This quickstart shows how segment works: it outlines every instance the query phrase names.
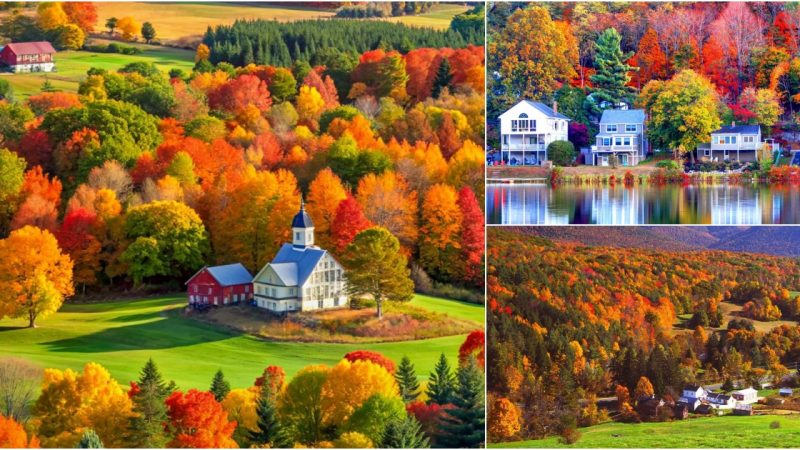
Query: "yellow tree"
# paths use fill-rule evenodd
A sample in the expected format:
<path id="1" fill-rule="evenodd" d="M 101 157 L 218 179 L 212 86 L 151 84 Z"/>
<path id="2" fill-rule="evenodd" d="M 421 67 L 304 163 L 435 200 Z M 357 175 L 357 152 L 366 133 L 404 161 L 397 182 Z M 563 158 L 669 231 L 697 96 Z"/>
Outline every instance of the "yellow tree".
<path id="1" fill-rule="evenodd" d="M 354 362 L 343 360 L 332 368 L 322 388 L 321 395 L 321 403 L 323 414 L 323 420 L 326 425 L 333 425 L 337 426 L 345 423 L 357 408 L 373 395 L 379 394 L 389 398 L 399 398 L 399 389 L 395 378 L 383 367 L 368 360 L 358 360 Z"/>
<path id="2" fill-rule="evenodd" d="M 636 388 L 634 392 L 636 401 L 646 397 L 650 397 L 654 395 L 654 389 L 649 379 L 645 376 L 641 376 L 637 383 Z"/>
<path id="3" fill-rule="evenodd" d="M 122 34 L 122 39 L 128 41 L 136 40 L 135 39 L 141 28 L 141 24 L 131 16 L 126 16 L 121 18 L 117 22 L 117 27 Z"/>
<path id="4" fill-rule="evenodd" d="M 316 178 L 310 183 L 307 199 L 307 209 L 313 220 L 317 239 L 320 241 L 320 245 L 327 248 L 331 244 L 330 233 L 331 225 L 335 217 L 337 208 L 343 199 L 347 198 L 347 193 L 339 177 L 329 168 L 325 168 L 317 174 Z"/>
<path id="5" fill-rule="evenodd" d="M 30 327 L 35 327 L 35 322 L 38 317 L 43 317 L 58 310 L 65 298 L 73 294 L 72 272 L 73 264 L 69 256 L 62 253 L 54 236 L 48 231 L 31 226 L 26 226 L 12 232 L 8 238 L 0 241 L 0 318 L 7 316 L 28 318 Z"/>
<path id="6" fill-rule="evenodd" d="M 395 172 L 387 171 L 380 175 L 368 174 L 359 181 L 356 197 L 366 216 L 372 224 L 385 228 L 399 240 L 405 250 L 409 251 L 414 248 L 418 234 L 417 215 L 418 208 L 417 193 L 410 189 L 405 180 Z"/>
<path id="7" fill-rule="evenodd" d="M 463 265 L 459 263 L 460 255 L 460 237 L 462 214 L 457 202 L 457 193 L 451 186 L 444 184 L 436 184 L 429 189 L 425 196 L 422 208 L 422 220 L 420 246 L 420 262 L 427 272 L 442 280 L 456 280 Z"/>
<path id="8" fill-rule="evenodd" d="M 247 389 L 235 389 L 231 390 L 221 403 L 223 408 L 228 414 L 228 419 L 237 423 L 237 428 L 234 434 L 235 440 L 241 444 L 247 440 L 250 432 L 258 431 L 258 418 L 256 408 L 259 394 L 257 388 L 252 387 Z"/>
<path id="9" fill-rule="evenodd" d="M 465 185 L 470 187 L 476 195 L 480 205 L 484 205 L 484 153 L 482 149 L 472 141 L 465 141 L 461 149 L 456 152 L 450 160 L 447 167 L 447 182 L 458 190 Z"/>
<path id="10" fill-rule="evenodd" d="M 504 397 L 498 397 L 492 402 L 488 416 L 488 432 L 493 439 L 500 441 L 505 441 L 514 437 L 520 430 L 520 419 L 521 417 L 519 409 L 512 401 Z"/>
<path id="11" fill-rule="evenodd" d="M 67 15 L 64 11 L 60 2 L 49 2 L 47 3 L 39 3 L 37 10 L 37 22 L 40 28 L 46 31 L 53 30 L 70 22 Z"/>
<path id="12" fill-rule="evenodd" d="M 300 88 L 296 103 L 297 103 L 296 111 L 301 122 L 308 125 L 312 128 L 317 129 L 317 121 L 325 108 L 325 102 L 321 95 L 316 88 L 303 85 Z"/>
<path id="13" fill-rule="evenodd" d="M 296 374 L 278 397 L 278 408 L 281 419 L 288 427 L 294 441 L 310 446 L 314 446 L 322 440 L 324 427 L 323 422 L 322 391 L 331 370 L 328 366 L 322 365 L 306 366 Z"/>
<path id="14" fill-rule="evenodd" d="M 71 370 L 45 369 L 41 394 L 34 407 L 34 411 L 43 443 L 49 447 L 75 447 L 85 429 L 90 428 L 94 430 L 106 447 L 112 448 L 125 447 L 124 438 L 132 413 L 132 401 L 120 384 L 113 379 L 105 368 L 95 363 L 87 363 L 80 374 Z"/>
<path id="15" fill-rule="evenodd" d="M 209 47 L 205 44 L 202 43 L 198 45 L 195 56 L 195 62 L 199 62 L 204 60 L 208 60 L 210 56 L 210 51 Z"/>

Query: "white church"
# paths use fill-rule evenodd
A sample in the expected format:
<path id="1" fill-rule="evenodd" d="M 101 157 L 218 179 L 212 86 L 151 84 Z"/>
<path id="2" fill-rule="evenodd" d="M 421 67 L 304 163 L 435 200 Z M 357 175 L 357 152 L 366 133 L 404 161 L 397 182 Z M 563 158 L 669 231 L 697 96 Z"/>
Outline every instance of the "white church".
<path id="1" fill-rule="evenodd" d="M 280 314 L 301 311 L 310 311 L 345 307 L 349 303 L 345 291 L 346 282 L 343 267 L 329 252 L 314 245 L 314 226 L 301 201 L 300 210 L 292 222 L 292 243 L 283 245 L 272 261 L 264 266 L 253 279 L 254 291 L 254 299 L 258 307 Z"/>

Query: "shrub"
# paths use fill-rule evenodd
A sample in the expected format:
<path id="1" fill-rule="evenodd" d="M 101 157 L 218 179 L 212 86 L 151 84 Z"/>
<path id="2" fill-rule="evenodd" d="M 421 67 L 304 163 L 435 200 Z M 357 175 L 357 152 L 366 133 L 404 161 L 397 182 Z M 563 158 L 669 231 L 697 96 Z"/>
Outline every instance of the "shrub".
<path id="1" fill-rule="evenodd" d="M 635 183 L 635 178 L 632 172 L 631 171 L 627 171 L 624 175 L 624 182 L 625 186 L 633 186 Z"/>
<path id="2" fill-rule="evenodd" d="M 557 186 L 563 182 L 563 169 L 559 167 L 555 167 L 550 171 L 549 178 L 549 183 L 553 186 Z"/>
<path id="3" fill-rule="evenodd" d="M 677 161 L 669 159 L 665 159 L 657 162 L 655 167 L 674 170 L 679 170 L 681 167 L 679 163 Z"/>
<path id="4" fill-rule="evenodd" d="M 549 159 L 552 160 L 555 165 L 564 166 L 572 164 L 575 158 L 575 147 L 570 141 L 554 141 L 548 145 L 547 152 Z"/>

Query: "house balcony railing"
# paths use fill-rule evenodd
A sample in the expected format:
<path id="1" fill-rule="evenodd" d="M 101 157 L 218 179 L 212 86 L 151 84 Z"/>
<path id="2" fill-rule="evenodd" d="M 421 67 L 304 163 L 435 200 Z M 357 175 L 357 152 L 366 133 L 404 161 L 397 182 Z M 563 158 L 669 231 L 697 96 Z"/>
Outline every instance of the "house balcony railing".
<path id="1" fill-rule="evenodd" d="M 625 145 L 619 146 L 615 145 L 607 146 L 599 145 L 601 146 L 592 146 L 595 151 L 609 152 L 613 152 L 617 151 L 624 152 L 638 151 L 639 149 L 638 145 L 623 146 Z"/>
<path id="2" fill-rule="evenodd" d="M 547 147 L 543 144 L 516 145 L 514 144 L 506 144 L 501 146 L 501 150 L 504 151 L 545 151 Z"/>

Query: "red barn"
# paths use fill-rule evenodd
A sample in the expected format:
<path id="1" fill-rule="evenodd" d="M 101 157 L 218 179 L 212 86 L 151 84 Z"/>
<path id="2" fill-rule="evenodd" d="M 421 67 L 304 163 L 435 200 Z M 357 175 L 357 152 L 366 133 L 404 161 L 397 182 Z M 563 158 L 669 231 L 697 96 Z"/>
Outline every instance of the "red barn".
<path id="1" fill-rule="evenodd" d="M 32 42 L 12 43 L 8 44 L 0 50 L 0 64 L 7 65 L 14 72 L 52 72 L 55 67 L 53 55 L 57 52 L 48 41 L 41 41 L 39 42 Z"/>
<path id="2" fill-rule="evenodd" d="M 200 270 L 187 281 L 189 302 L 190 305 L 224 305 L 238 303 L 242 301 L 248 301 L 252 299 L 252 276 L 246 268 L 240 263 L 210 267 L 206 266 Z"/>

